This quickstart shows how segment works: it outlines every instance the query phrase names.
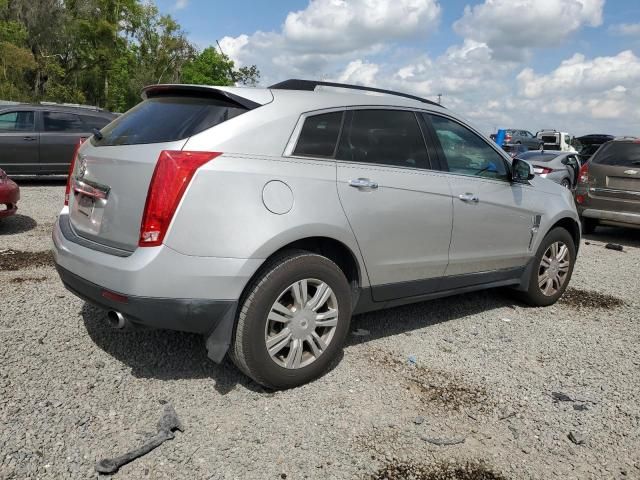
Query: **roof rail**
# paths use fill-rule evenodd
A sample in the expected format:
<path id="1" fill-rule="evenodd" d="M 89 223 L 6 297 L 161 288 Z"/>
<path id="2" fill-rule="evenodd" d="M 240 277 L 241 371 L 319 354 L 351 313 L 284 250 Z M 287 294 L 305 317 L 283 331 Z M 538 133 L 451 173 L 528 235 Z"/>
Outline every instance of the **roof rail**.
<path id="1" fill-rule="evenodd" d="M 80 108 L 88 110 L 99 111 L 106 111 L 99 107 L 92 105 L 88 105 L 73 103 L 61 103 L 49 101 L 40 101 L 38 104 L 46 106 L 60 106 L 65 107 Z"/>
<path id="2" fill-rule="evenodd" d="M 323 86 L 359 90 L 368 91 L 390 95 L 403 97 L 418 101 L 423 103 L 444 107 L 436 102 L 412 95 L 395 91 L 363 86 L 333 82 L 318 81 L 297 79 L 289 79 L 270 86 L 267 88 L 282 90 L 291 90 L 314 91 L 319 86 Z"/>

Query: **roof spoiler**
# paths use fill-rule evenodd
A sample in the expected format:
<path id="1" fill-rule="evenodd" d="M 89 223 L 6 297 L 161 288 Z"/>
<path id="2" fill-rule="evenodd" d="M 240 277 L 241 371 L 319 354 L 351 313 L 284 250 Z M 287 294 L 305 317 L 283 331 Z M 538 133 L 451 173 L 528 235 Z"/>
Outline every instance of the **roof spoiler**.
<path id="1" fill-rule="evenodd" d="M 249 110 L 257 108 L 261 106 L 261 104 L 219 88 L 211 86 L 172 84 L 157 84 L 147 86 L 142 89 L 141 98 L 146 99 L 163 96 L 169 96 L 173 95 L 216 98 L 229 101 Z"/>

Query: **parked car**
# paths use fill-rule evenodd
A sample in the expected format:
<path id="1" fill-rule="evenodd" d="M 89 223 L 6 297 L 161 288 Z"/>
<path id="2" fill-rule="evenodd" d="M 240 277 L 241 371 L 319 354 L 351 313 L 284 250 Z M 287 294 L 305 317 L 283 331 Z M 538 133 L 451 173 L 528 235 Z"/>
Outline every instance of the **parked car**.
<path id="1" fill-rule="evenodd" d="M 525 160 L 533 165 L 534 172 L 541 177 L 551 180 L 561 185 L 566 188 L 571 189 L 576 185 L 580 167 L 580 163 L 577 154 L 558 151 L 541 150 L 539 151 L 531 151 L 517 155 L 517 158 Z"/>
<path id="2" fill-rule="evenodd" d="M 17 209 L 17 203 L 20 198 L 20 193 L 18 185 L 7 176 L 6 172 L 0 169 L 0 219 L 10 216 L 16 213 Z"/>
<path id="3" fill-rule="evenodd" d="M 579 220 L 571 193 L 555 183 L 536 177 L 530 163 L 511 159 L 493 142 L 451 112 L 430 101 L 401 93 L 334 83 L 292 80 L 263 89 L 207 86 L 159 85 L 144 88 L 144 101 L 104 128 L 100 137 L 92 137 L 80 146 L 69 182 L 69 197 L 55 224 L 53 234 L 55 259 L 62 282 L 76 295 L 107 310 L 110 323 L 117 328 L 140 325 L 206 334 L 209 358 L 220 362 L 228 351 L 237 366 L 256 381 L 272 389 L 298 386 L 321 375 L 340 352 L 353 314 L 486 288 L 510 285 L 529 305 L 551 305 L 562 295 L 570 279 L 580 239 Z M 369 89 L 383 95 L 366 95 Z"/>
<path id="4" fill-rule="evenodd" d="M 503 144 L 502 148 L 503 148 L 504 151 L 508 153 L 510 157 L 514 157 L 518 155 L 529 151 L 529 149 L 525 146 L 521 144 Z"/>
<path id="5" fill-rule="evenodd" d="M 579 175 L 579 181 L 575 193 L 575 198 L 582 223 L 582 228 L 585 233 L 593 233 L 596 227 L 601 224 L 640 228 L 640 139 L 625 138 L 610 141 L 602 145 L 586 164 L 582 166 Z"/>
<path id="6" fill-rule="evenodd" d="M 611 135 L 601 134 L 590 134 L 575 138 L 574 137 L 573 145 L 578 152 L 581 163 L 582 164 L 586 163 L 589 159 L 597 150 L 603 144 L 614 139 L 615 137 Z"/>
<path id="7" fill-rule="evenodd" d="M 568 133 L 555 130 L 548 130 L 537 131 L 536 138 L 544 144 L 540 147 L 546 150 L 554 150 L 577 153 L 576 149 L 572 145 L 572 138 Z"/>
<path id="8" fill-rule="evenodd" d="M 0 166 L 10 175 L 64 175 L 68 173 L 72 156 L 79 138 L 91 136 L 94 129 L 101 129 L 117 116 L 109 112 L 93 109 L 52 104 L 39 105 L 20 104 L 8 106 L 0 106 Z"/>
<path id="9" fill-rule="evenodd" d="M 542 147 L 543 142 L 530 132 L 526 130 L 510 129 L 505 129 L 505 136 L 503 145 L 508 144 L 520 145 L 524 145 L 528 149 L 538 149 Z M 496 134 L 492 134 L 490 137 L 494 140 L 496 139 Z"/>

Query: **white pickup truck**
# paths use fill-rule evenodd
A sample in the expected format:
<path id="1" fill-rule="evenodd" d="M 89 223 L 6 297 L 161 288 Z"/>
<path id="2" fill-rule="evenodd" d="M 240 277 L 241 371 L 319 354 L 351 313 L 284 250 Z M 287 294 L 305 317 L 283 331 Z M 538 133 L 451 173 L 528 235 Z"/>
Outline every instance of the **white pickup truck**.
<path id="1" fill-rule="evenodd" d="M 559 132 L 556 130 L 548 129 L 537 132 L 536 137 L 542 141 L 544 150 L 556 150 L 570 152 L 576 152 L 575 148 L 571 144 L 572 137 L 567 132 Z"/>

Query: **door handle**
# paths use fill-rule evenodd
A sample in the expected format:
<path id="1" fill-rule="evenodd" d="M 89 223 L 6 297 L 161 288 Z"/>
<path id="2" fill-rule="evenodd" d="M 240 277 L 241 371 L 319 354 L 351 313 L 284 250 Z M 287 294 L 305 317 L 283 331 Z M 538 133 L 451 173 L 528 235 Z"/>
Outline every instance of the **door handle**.
<path id="1" fill-rule="evenodd" d="M 457 197 L 464 202 L 469 202 L 478 203 L 479 201 L 479 197 L 472 193 L 464 193 L 466 194 L 461 194 Z"/>
<path id="2" fill-rule="evenodd" d="M 378 184 L 378 183 L 367 178 L 359 178 L 355 179 L 351 179 L 349 182 L 349 186 L 350 186 L 361 189 L 366 189 L 364 188 L 373 189 L 377 189 L 379 185 Z"/>
<path id="3" fill-rule="evenodd" d="M 26 141 L 35 141 L 36 139 L 36 137 L 30 136 L 27 136 L 23 137 L 23 140 Z"/>

